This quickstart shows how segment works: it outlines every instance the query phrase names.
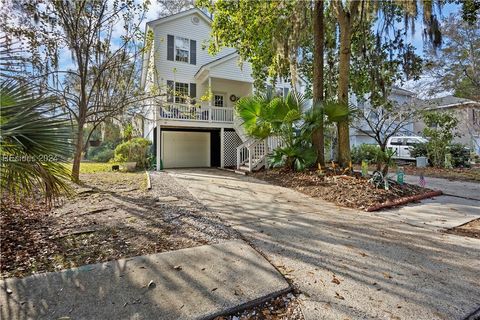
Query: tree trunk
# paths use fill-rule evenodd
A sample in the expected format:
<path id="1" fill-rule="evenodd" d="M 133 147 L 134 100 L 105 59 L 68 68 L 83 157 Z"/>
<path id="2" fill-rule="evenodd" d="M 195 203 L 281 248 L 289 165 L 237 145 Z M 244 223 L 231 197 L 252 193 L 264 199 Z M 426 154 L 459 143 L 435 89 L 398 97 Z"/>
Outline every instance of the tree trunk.
<path id="1" fill-rule="evenodd" d="M 351 49 L 352 27 L 352 12 L 346 12 L 340 0 L 336 2 L 337 15 L 340 32 L 340 48 L 339 67 L 338 90 L 338 98 L 339 102 L 348 105 L 349 72 L 350 66 Z M 348 120 L 338 122 L 337 126 L 338 142 L 338 160 L 341 167 L 348 167 L 351 159 L 350 152 L 349 127 Z"/>
<path id="2" fill-rule="evenodd" d="M 315 107 L 321 107 L 320 103 L 324 101 L 323 90 L 324 64 L 324 4 L 323 0 L 318 0 L 314 2 L 313 21 L 314 45 L 313 68 L 313 102 Z M 317 161 L 322 167 L 325 166 L 324 141 L 324 127 L 323 118 L 318 128 L 312 133 L 312 144 L 313 144 L 317 154 Z"/>
<path id="3" fill-rule="evenodd" d="M 83 149 L 84 149 L 83 135 L 84 127 L 84 121 L 79 120 L 77 125 L 78 125 L 76 141 L 75 146 L 75 150 L 73 162 L 72 173 L 72 181 L 76 182 L 77 184 L 79 181 L 79 174 L 81 158 Z"/>
<path id="4" fill-rule="evenodd" d="M 377 171 L 382 171 L 383 174 L 383 170 L 382 167 L 384 163 L 383 159 L 377 159 L 376 168 Z M 379 144 L 380 148 L 380 149 L 383 155 L 385 155 L 386 148 L 386 144 L 382 143 Z"/>

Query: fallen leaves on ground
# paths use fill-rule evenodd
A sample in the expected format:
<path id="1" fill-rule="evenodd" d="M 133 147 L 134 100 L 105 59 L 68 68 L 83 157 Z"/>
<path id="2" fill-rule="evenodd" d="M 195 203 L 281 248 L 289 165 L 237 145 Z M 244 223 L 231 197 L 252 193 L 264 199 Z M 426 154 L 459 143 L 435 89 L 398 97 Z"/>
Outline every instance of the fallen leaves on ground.
<path id="1" fill-rule="evenodd" d="M 387 190 L 373 186 L 367 179 L 359 176 L 335 175 L 325 175 L 321 176 L 315 171 L 296 172 L 283 169 L 271 169 L 257 172 L 253 174 L 254 177 L 281 186 L 291 188 L 311 196 L 320 198 L 342 206 L 360 209 L 364 209 L 376 205 L 390 202 L 397 199 L 427 192 L 431 190 L 417 186 L 408 184 L 401 185 L 396 183 L 390 183 L 390 188 Z"/>
<path id="2" fill-rule="evenodd" d="M 476 219 L 469 222 L 459 226 L 452 228 L 446 230 L 445 232 L 451 234 L 453 234 L 461 236 L 470 237 L 480 239 L 480 219 Z"/>
<path id="3" fill-rule="evenodd" d="M 40 201 L 31 200 L 28 204 L 20 204 L 4 198 L 1 203 L 0 219 L 2 230 L 0 234 L 1 254 L 0 267 L 1 277 L 22 277 L 37 273 L 54 271 L 124 258 L 174 250 L 217 242 L 221 239 L 233 239 L 236 233 L 227 227 L 167 174 L 159 174 L 152 177 L 153 189 L 148 191 L 144 187 L 145 173 L 100 172 L 80 175 L 84 186 L 74 186 L 78 192 L 74 198 L 64 199 L 62 204 L 50 210 Z M 180 200 L 173 203 L 163 203 L 157 199 L 166 196 L 175 196 Z"/>
<path id="4" fill-rule="evenodd" d="M 47 207 L 44 203 L 33 201 L 29 203 L 20 204 L 8 198 L 2 198 L 0 206 L 0 224 L 2 229 L 0 233 L 0 247 L 1 257 L 0 269 L 3 276 L 12 277 L 19 277 L 26 273 L 36 273 L 57 269 L 56 254 L 60 249 L 55 241 L 51 226 L 52 220 Z"/>
<path id="5" fill-rule="evenodd" d="M 226 316 L 219 316 L 213 319 L 215 320 L 304 320 L 298 299 L 293 293 L 287 293 L 254 307 L 244 310 L 232 315 Z"/>
<path id="6" fill-rule="evenodd" d="M 331 282 L 338 285 L 340 284 L 340 280 L 337 278 L 336 277 L 334 274 Z"/>

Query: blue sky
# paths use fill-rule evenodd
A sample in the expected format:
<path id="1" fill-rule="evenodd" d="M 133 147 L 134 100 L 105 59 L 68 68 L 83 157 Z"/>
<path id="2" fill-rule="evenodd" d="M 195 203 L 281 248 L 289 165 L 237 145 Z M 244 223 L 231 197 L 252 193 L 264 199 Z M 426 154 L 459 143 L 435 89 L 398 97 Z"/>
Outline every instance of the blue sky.
<path id="1" fill-rule="evenodd" d="M 416 49 L 417 54 L 423 55 L 423 37 L 422 39 L 423 27 L 422 16 L 420 16 L 416 19 L 415 32 L 412 37 L 411 33 L 409 33 L 407 38 L 413 45 Z M 453 3 L 447 3 L 442 9 L 441 13 L 442 17 L 446 17 L 453 13 L 456 14 L 461 14 L 461 6 L 457 4 Z"/>

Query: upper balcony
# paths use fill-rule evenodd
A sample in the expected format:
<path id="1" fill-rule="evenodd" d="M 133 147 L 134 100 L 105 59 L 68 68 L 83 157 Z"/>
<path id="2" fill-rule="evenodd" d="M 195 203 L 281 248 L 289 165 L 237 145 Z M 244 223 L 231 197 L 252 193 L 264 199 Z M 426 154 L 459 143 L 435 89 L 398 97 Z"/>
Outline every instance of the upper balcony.
<path id="1" fill-rule="evenodd" d="M 165 124 L 169 125 L 192 126 L 212 126 L 217 125 L 227 127 L 233 126 L 234 120 L 234 109 L 229 107 L 198 106 L 196 105 L 176 103 L 164 102 L 159 106 L 158 113 L 158 119 Z"/>

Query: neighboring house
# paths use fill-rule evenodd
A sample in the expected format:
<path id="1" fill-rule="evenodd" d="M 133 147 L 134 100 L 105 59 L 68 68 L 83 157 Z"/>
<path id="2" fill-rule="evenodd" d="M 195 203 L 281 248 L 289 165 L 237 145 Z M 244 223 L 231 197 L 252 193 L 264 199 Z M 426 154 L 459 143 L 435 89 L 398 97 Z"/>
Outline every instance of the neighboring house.
<path id="1" fill-rule="evenodd" d="M 413 92 L 396 87 L 394 87 L 389 98 L 392 101 L 395 108 L 404 108 L 419 105 L 423 102 L 417 98 Z M 378 143 L 371 137 L 363 132 L 364 131 L 371 131 L 370 127 L 364 121 L 360 121 L 354 125 L 362 129 L 362 131 L 351 126 L 350 131 L 350 142 L 351 148 L 363 144 L 370 144 L 377 145 Z M 357 103 L 355 97 L 352 96 L 353 104 L 357 104 L 358 108 L 364 112 L 365 116 L 371 119 L 373 123 L 379 122 L 379 119 L 377 118 L 375 113 L 371 112 L 371 107 L 368 101 Z M 414 131 L 414 121 L 412 118 L 412 121 L 402 127 L 398 135 L 406 135 L 404 136 L 412 135 Z"/>
<path id="2" fill-rule="evenodd" d="M 455 96 L 447 96 L 445 97 L 428 100 L 424 102 L 425 109 L 440 112 L 451 112 L 459 121 L 456 131 L 460 136 L 454 138 L 454 142 L 464 144 L 477 154 L 480 154 L 480 103 L 472 100 L 454 97 Z M 420 135 L 425 127 L 424 122 L 420 119 L 414 123 L 414 132 Z"/>
<path id="3" fill-rule="evenodd" d="M 149 100 L 147 121 L 144 125 L 144 136 L 153 141 L 157 159 L 157 169 L 162 164 L 164 168 L 188 167 L 232 167 L 246 164 L 249 169 L 262 163 L 266 150 L 257 147 L 246 137 L 234 112 L 234 104 L 239 98 L 250 95 L 254 92 L 251 63 L 241 61 L 235 49 L 225 48 L 215 56 L 208 54 L 207 50 L 212 20 L 197 7 L 177 14 L 148 22 L 146 28 L 147 39 L 153 39 L 153 43 L 148 42 L 144 56 L 141 83 L 145 90 L 163 94 L 161 98 Z M 278 81 L 275 90 L 281 94 L 286 94 L 291 88 L 290 82 Z M 297 91 L 303 92 L 306 84 L 300 79 L 297 83 Z"/>

